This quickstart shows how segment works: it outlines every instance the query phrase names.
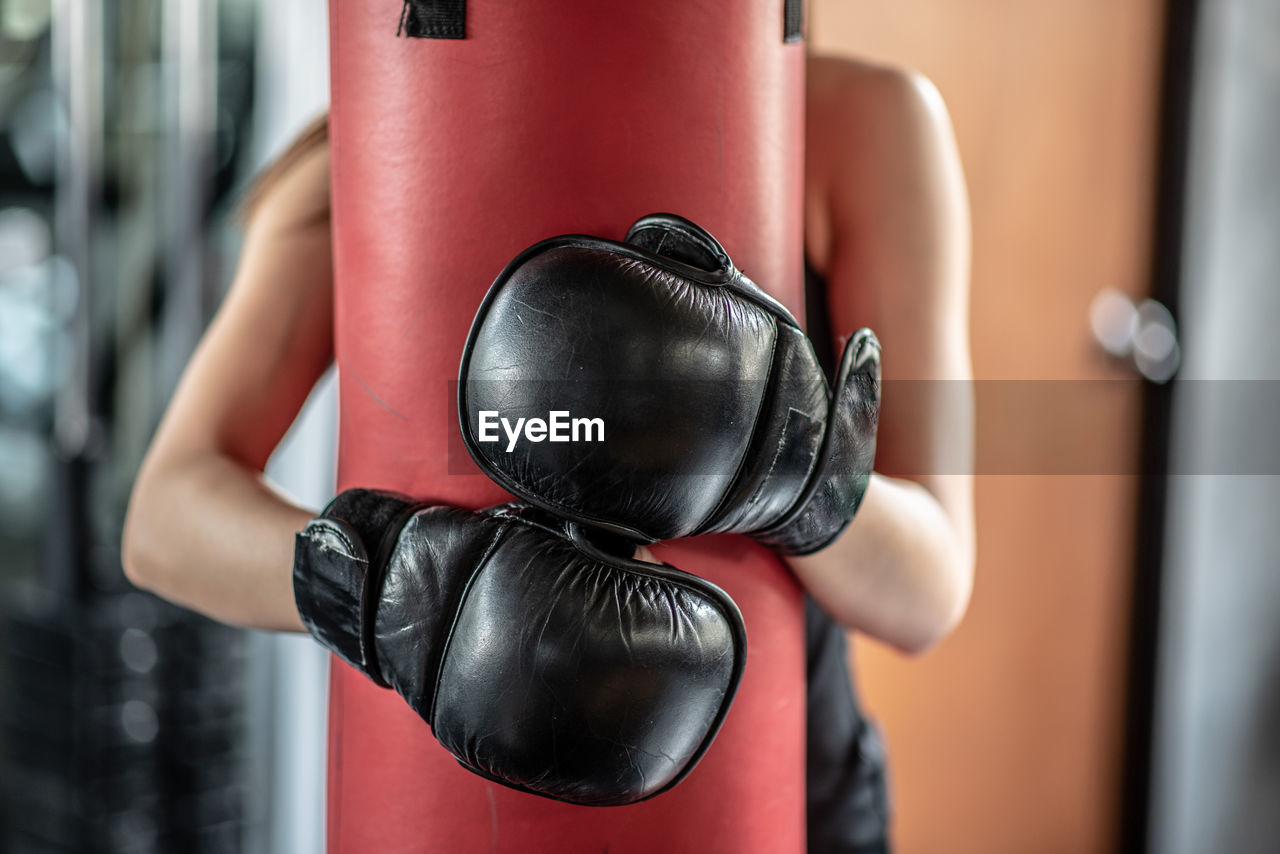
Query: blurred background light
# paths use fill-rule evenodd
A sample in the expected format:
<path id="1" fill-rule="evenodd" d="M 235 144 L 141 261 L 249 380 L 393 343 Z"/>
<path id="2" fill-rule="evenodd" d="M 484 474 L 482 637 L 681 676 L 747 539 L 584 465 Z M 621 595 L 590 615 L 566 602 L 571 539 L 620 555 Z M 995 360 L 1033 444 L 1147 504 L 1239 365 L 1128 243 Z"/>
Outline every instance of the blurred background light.
<path id="1" fill-rule="evenodd" d="M 57 95 L 49 88 L 37 88 L 24 96 L 12 114 L 9 125 L 10 139 L 13 154 L 25 177 L 31 184 L 43 186 L 51 183 L 54 177 L 58 148 L 67 137 L 68 121 Z"/>
<path id="2" fill-rule="evenodd" d="M 29 41 L 41 35 L 48 28 L 51 11 L 51 0 L 7 0 L 0 4 L 0 33 L 5 38 L 15 41 Z"/>
<path id="3" fill-rule="evenodd" d="M 51 235 L 48 223 L 43 217 L 31 209 L 23 207 L 10 207 L 0 210 L 0 282 L 11 271 L 36 264 L 45 259 L 51 251 Z"/>

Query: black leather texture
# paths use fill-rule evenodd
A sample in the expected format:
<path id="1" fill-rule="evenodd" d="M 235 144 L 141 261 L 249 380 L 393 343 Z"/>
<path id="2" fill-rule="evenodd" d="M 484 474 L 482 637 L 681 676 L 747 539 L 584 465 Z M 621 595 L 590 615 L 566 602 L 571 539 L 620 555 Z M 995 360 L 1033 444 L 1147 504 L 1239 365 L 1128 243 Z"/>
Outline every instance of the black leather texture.
<path id="1" fill-rule="evenodd" d="M 869 329 L 858 332 L 848 346 L 833 396 L 810 341 L 787 310 L 736 269 L 718 241 L 698 225 L 672 214 L 653 214 L 635 222 L 623 243 L 581 235 L 566 235 L 537 243 L 516 257 L 494 281 L 474 320 L 460 365 L 459 412 L 463 441 L 473 459 L 492 479 L 522 499 L 564 517 L 645 542 L 723 531 L 751 534 L 783 554 L 805 554 L 826 546 L 852 519 L 871 475 L 879 404 L 879 344 Z M 603 423 L 604 441 L 485 441 L 480 414 L 489 412 L 515 423 L 560 412 L 571 418 L 596 418 Z"/>
<path id="2" fill-rule="evenodd" d="M 796 509 L 776 523 L 772 529 L 755 532 L 758 539 L 783 554 L 810 554 L 823 548 L 838 536 L 854 517 L 867 488 L 874 461 L 879 408 L 880 346 L 870 330 L 862 329 L 846 344 L 837 378 L 824 443 L 815 466 L 815 475 L 808 480 L 808 492 L 797 502 Z"/>
<path id="3" fill-rule="evenodd" d="M 715 585 L 666 565 L 649 564 L 606 552 L 547 513 L 524 505 L 505 505 L 480 512 L 414 503 L 405 496 L 369 490 L 348 490 L 297 536 L 294 571 L 295 596 L 304 624 L 318 640 L 381 685 L 393 687 L 431 727 L 435 736 L 466 768 L 512 788 L 582 805 L 620 805 L 644 800 L 672 787 L 693 768 L 713 739 L 736 692 L 745 659 L 745 631 L 736 604 Z"/>

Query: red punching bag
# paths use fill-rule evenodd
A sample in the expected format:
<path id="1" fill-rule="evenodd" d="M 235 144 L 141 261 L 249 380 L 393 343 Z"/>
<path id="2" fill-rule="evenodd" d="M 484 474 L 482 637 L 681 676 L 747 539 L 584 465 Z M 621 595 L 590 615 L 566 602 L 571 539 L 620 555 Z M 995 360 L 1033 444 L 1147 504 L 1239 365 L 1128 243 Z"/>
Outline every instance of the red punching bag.
<path id="1" fill-rule="evenodd" d="M 657 210 L 678 213 L 709 229 L 746 273 L 800 316 L 802 305 L 803 44 L 798 39 L 799 0 L 652 0 L 641 3 L 575 0 L 331 0 L 331 146 L 335 287 L 335 352 L 340 381 L 339 488 L 378 487 L 477 509 L 510 498 L 459 452 L 454 383 L 470 323 L 490 283 L 514 255 L 539 239 L 570 231 L 620 239 L 634 219 Z M 714 744 L 683 783 L 650 801 L 627 807 L 578 807 L 507 789 L 462 769 L 401 699 L 335 658 L 331 674 L 328 843 L 333 852 L 761 852 L 795 854 L 804 850 L 804 659 L 802 594 L 794 578 L 771 553 L 743 537 L 717 536 L 655 546 L 657 557 L 722 586 L 740 605 L 750 644 L 738 695 Z"/>

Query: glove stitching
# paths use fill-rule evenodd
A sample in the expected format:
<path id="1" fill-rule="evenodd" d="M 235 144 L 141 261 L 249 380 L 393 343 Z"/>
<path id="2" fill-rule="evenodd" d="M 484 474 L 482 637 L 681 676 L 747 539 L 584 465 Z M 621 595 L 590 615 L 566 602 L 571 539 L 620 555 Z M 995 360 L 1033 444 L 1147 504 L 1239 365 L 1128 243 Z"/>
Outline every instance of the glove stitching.
<path id="1" fill-rule="evenodd" d="M 751 434 L 738 461 L 737 468 L 716 505 L 693 529 L 694 534 L 706 533 L 714 529 L 715 525 L 723 520 L 718 517 L 739 482 L 758 437 L 766 406 L 776 392 L 780 367 L 781 351 L 779 346 L 780 332 L 775 320 L 769 361 L 770 368 L 766 386 L 760 397 L 751 428 Z"/>
<path id="2" fill-rule="evenodd" d="M 842 356 L 836 382 L 829 395 L 827 426 L 815 464 L 812 477 L 791 509 L 772 525 L 756 533 L 766 536 L 775 536 L 801 518 L 821 489 L 827 485 L 831 477 L 831 469 L 837 454 L 835 446 L 839 430 L 835 423 L 841 418 L 840 404 L 843 391 L 852 383 L 865 359 L 864 354 L 872 347 L 879 351 L 878 341 L 860 331 L 849 341 Z M 798 555 L 811 554 L 831 544 L 851 523 L 851 517 L 815 545 L 811 543 L 797 548 L 789 548 L 790 544 L 775 546 L 786 553 Z M 879 383 L 875 384 L 877 406 Z"/>
<path id="3" fill-rule="evenodd" d="M 490 537 L 480 557 L 475 563 L 475 567 L 467 579 L 455 606 L 452 610 L 453 616 L 436 664 L 436 672 L 432 681 L 433 686 L 430 706 L 427 718 L 428 723 L 434 731 L 436 727 L 437 703 L 445 662 L 448 656 L 456 629 L 475 581 L 487 566 L 502 539 L 511 526 L 512 521 L 511 517 L 500 517 L 500 524 Z"/>
<path id="4" fill-rule="evenodd" d="M 773 458 L 765 475 L 760 484 L 749 500 L 750 505 L 758 503 L 759 498 L 765 491 L 781 457 L 790 437 L 789 429 L 793 416 L 798 415 L 812 422 L 813 420 L 809 415 L 794 407 L 789 407 L 778 441 Z M 812 474 L 812 470 L 806 472 L 804 476 L 808 477 Z M 771 526 L 766 525 L 759 530 L 766 530 Z"/>
<path id="5" fill-rule="evenodd" d="M 323 528 L 325 532 L 333 535 L 341 541 L 347 550 L 344 557 L 367 564 L 367 560 L 363 560 L 355 553 L 358 551 L 354 542 L 340 527 L 328 524 L 318 524 L 320 520 L 314 520 L 306 526 L 302 533 L 309 540 L 321 548 L 333 550 L 324 540 L 324 538 L 316 535 L 316 529 Z"/>
<path id="6" fill-rule="evenodd" d="M 390 562 L 402 531 L 412 516 L 429 505 L 410 503 L 391 520 L 382 536 L 374 559 L 369 561 L 362 589 L 360 605 L 360 646 L 362 661 L 366 672 L 375 683 L 384 688 L 393 687 L 382 677 L 376 644 L 376 627 L 377 607 Z"/>

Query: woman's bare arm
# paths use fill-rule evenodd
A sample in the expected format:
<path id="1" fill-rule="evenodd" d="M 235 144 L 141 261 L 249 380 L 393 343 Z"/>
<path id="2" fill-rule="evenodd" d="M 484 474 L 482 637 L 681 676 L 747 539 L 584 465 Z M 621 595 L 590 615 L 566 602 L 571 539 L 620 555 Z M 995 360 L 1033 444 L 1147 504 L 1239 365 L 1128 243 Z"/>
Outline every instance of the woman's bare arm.
<path id="1" fill-rule="evenodd" d="M 859 513 L 845 533 L 822 553 L 788 561 L 811 593 L 837 620 L 909 652 L 922 652 L 953 630 L 966 609 L 973 581 L 974 531 L 971 465 L 973 434 L 968 331 L 969 227 L 967 197 L 949 118 L 937 90 L 920 76 L 841 60 L 814 59 L 809 68 L 810 250 L 827 272 L 832 326 L 841 334 L 870 325 L 882 341 L 884 381 L 877 470 L 908 473 L 903 479 L 874 475 Z"/>
<path id="2" fill-rule="evenodd" d="M 332 275 L 328 212 L 328 149 L 322 146 L 305 156 L 260 203 L 249 222 L 240 264 L 230 291 L 188 365 L 144 461 L 134 487 L 124 531 L 122 556 L 126 573 L 135 584 L 219 620 L 248 627 L 302 631 L 292 593 L 291 572 L 294 536 L 316 513 L 296 506 L 266 485 L 262 473 L 270 453 L 291 424 L 313 386 L 332 360 Z"/>

